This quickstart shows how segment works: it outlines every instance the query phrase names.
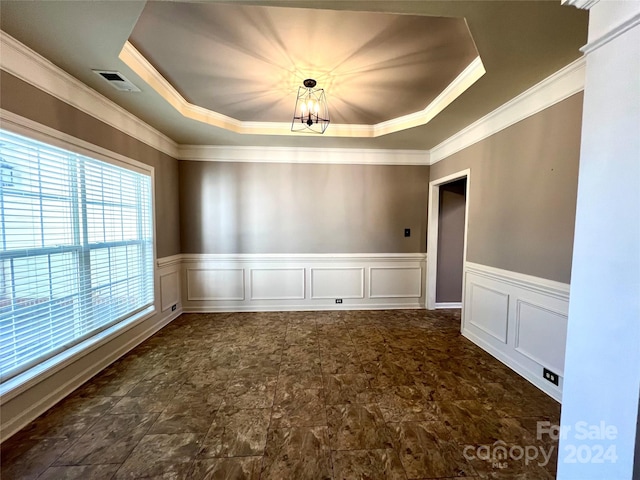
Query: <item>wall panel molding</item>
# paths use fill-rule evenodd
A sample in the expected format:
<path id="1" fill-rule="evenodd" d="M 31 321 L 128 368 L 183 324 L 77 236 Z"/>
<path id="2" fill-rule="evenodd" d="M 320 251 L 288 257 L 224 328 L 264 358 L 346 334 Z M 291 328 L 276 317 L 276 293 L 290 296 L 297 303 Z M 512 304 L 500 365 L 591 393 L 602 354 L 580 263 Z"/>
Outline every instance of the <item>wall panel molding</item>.
<path id="1" fill-rule="evenodd" d="M 250 300 L 304 300 L 305 296 L 305 272 L 304 268 L 288 268 L 251 268 L 249 276 L 250 280 L 251 289 Z"/>
<path id="2" fill-rule="evenodd" d="M 569 300 L 569 285 L 531 276 L 468 262 L 465 265 L 465 283 L 462 334 L 500 360 L 542 390 L 557 400 L 561 402 L 564 370 L 564 361 Z M 543 368 L 547 368 L 560 376 L 560 385 L 556 386 L 544 379 Z"/>
<path id="3" fill-rule="evenodd" d="M 419 267 L 378 266 L 369 268 L 369 298 L 421 298 L 423 295 L 423 288 L 422 284 L 423 270 Z"/>
<path id="4" fill-rule="evenodd" d="M 514 349 L 521 354 L 564 377 L 564 356 L 566 343 L 567 323 L 567 313 L 560 312 L 526 301 L 518 299 L 516 303 Z"/>
<path id="5" fill-rule="evenodd" d="M 469 294 L 467 298 L 469 303 L 467 304 L 470 311 L 468 317 L 467 328 L 475 327 L 484 333 L 492 337 L 502 343 L 507 344 L 509 305 L 509 294 L 503 291 L 480 284 L 475 282 L 471 279 L 467 285 Z"/>
<path id="6" fill-rule="evenodd" d="M 363 299 L 365 291 L 365 267 L 312 267 L 309 269 L 311 280 L 311 299 L 332 300 L 339 298 L 343 299 Z"/>
<path id="7" fill-rule="evenodd" d="M 160 303 L 162 312 L 163 312 L 180 302 L 180 280 L 178 271 L 174 270 L 159 275 Z"/>
<path id="8" fill-rule="evenodd" d="M 226 268 L 209 265 L 203 265 L 197 268 L 185 268 L 186 296 L 186 301 L 237 301 L 245 299 L 245 273 L 243 269 L 239 268 Z"/>
<path id="9" fill-rule="evenodd" d="M 172 258 L 168 263 L 181 265 L 183 291 L 187 292 L 183 304 L 184 312 L 317 310 L 354 309 L 424 308 L 424 294 L 422 284 L 426 262 L 426 253 L 410 254 L 183 254 Z M 227 279 L 225 288 L 234 290 L 234 294 L 216 295 L 212 294 L 223 285 L 214 278 L 208 279 L 208 275 L 217 275 L 222 271 L 235 271 L 235 279 Z M 247 282 L 241 286 L 238 282 L 240 276 Z M 239 294 L 241 287 L 245 295 Z M 336 304 L 336 299 L 343 301 Z"/>

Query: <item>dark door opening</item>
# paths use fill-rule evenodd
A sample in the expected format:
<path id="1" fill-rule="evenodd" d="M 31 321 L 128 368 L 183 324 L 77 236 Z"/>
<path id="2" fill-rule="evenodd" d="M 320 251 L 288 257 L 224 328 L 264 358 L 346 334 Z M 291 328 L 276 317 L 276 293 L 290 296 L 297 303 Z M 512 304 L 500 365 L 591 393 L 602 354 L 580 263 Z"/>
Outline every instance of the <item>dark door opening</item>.
<path id="1" fill-rule="evenodd" d="M 438 244 L 437 253 L 436 289 L 436 306 L 453 306 L 462 302 L 462 294 L 464 259 L 464 243 L 465 221 L 466 195 L 467 179 L 464 178 L 439 186 Z"/>

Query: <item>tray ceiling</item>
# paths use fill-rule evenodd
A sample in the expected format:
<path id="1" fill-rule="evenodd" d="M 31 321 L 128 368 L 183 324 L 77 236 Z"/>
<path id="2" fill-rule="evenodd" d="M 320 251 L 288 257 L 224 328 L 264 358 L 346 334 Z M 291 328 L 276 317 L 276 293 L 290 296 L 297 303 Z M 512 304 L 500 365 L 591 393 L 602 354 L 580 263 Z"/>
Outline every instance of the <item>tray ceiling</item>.
<path id="1" fill-rule="evenodd" d="M 384 1 L 328 0 L 313 3 L 305 0 L 220 2 L 213 0 L 196 2 L 92 1 L 41 1 L 19 2 L 1 0 L 1 29 L 180 144 L 429 149 L 580 56 L 579 48 L 586 42 L 588 12 L 561 6 L 559 1 Z M 326 88 L 332 110 L 332 126 L 346 125 L 356 130 L 362 125 L 370 126 L 417 114 L 423 116 L 403 130 L 391 130 L 361 138 L 321 136 L 285 135 L 232 128 L 184 115 L 152 85 L 153 79 L 126 64 L 119 55 L 128 46 L 138 48 L 141 55 L 200 116 L 214 119 L 220 116 L 251 125 L 288 122 L 295 100 L 291 92 L 305 76 L 317 76 L 320 86 Z M 468 83 L 426 123 L 423 109 L 478 56 L 487 73 Z M 117 92 L 94 74 L 91 69 L 118 70 L 143 90 L 138 93 Z"/>
<path id="2" fill-rule="evenodd" d="M 332 123 L 339 124 L 373 125 L 424 110 L 477 58 L 478 54 L 465 20 L 456 18 L 308 9 L 214 4 L 181 4 L 166 2 L 147 3 L 128 40 L 158 72 L 187 102 L 243 122 L 290 122 L 297 91 L 305 78 L 315 78 L 328 96 Z"/>

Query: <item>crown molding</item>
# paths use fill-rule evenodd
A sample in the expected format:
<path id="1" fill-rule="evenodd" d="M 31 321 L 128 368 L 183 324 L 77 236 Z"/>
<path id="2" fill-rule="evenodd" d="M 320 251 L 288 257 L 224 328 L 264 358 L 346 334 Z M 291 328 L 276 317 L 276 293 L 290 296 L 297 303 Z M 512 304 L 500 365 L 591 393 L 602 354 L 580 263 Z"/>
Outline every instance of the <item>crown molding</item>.
<path id="1" fill-rule="evenodd" d="M 292 132 L 290 122 L 258 122 L 242 121 L 188 102 L 173 86 L 128 40 L 119 54 L 119 58 L 149 86 L 178 112 L 186 118 L 241 134 L 293 136 L 308 135 L 318 135 L 313 133 Z M 445 108 L 486 73 L 479 55 L 423 110 L 373 125 L 332 124 L 323 136 L 328 137 L 373 138 L 426 124 Z"/>
<path id="2" fill-rule="evenodd" d="M 0 30 L 0 68 L 43 91 L 142 142 L 177 159 L 201 161 L 301 163 L 369 164 L 378 165 L 431 165 L 528 117 L 584 89 L 585 57 L 573 62 L 525 92 L 454 135 L 430 150 L 394 150 L 325 148 L 255 147 L 180 145 L 113 102 L 73 77 L 49 61 Z M 449 99 L 444 91 L 432 104 L 444 105 Z M 348 125 L 349 129 L 364 131 L 371 127 L 367 125 Z M 250 122 L 244 122 L 249 129 L 257 126 Z M 478 68 L 477 64 L 468 68 L 473 71 Z M 451 89 L 457 88 L 452 84 Z"/>
<path id="3" fill-rule="evenodd" d="M 175 156 L 177 145 L 174 141 L 66 72 L 48 60 L 21 43 L 0 29 L 0 68 L 33 86 L 111 126 L 168 155 Z"/>
<path id="4" fill-rule="evenodd" d="M 281 163 L 322 164 L 351 164 L 374 165 L 429 165 L 429 152 L 425 150 L 394 150 L 372 149 L 322 148 L 266 147 L 179 145 L 177 158 L 181 160 L 223 162 Z"/>
<path id="5" fill-rule="evenodd" d="M 573 6 L 579 9 L 583 9 L 587 10 L 593 7 L 600 0 L 561 0 L 561 4 L 564 6 Z"/>
<path id="6" fill-rule="evenodd" d="M 486 71 L 479 55 L 423 110 L 373 125 L 374 137 L 380 136 L 426 124 L 442 111 L 472 85 L 484 75 Z"/>
<path id="7" fill-rule="evenodd" d="M 470 125 L 430 150 L 430 162 L 434 164 L 478 142 L 567 98 L 583 90 L 585 78 L 585 58 L 581 57 L 548 77 L 503 105 Z"/>
<path id="8" fill-rule="evenodd" d="M 634 28 L 640 24 L 640 12 L 612 28 L 605 34 L 592 41 L 591 41 L 580 49 L 585 55 L 590 53 L 600 48 L 626 32 Z"/>

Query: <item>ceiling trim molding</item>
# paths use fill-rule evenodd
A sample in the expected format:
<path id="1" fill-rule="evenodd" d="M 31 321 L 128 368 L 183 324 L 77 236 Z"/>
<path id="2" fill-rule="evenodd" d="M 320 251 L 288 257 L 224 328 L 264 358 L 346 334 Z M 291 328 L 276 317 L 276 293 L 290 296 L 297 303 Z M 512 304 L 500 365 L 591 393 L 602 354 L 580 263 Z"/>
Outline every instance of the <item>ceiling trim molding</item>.
<path id="1" fill-rule="evenodd" d="M 580 49 L 584 54 L 588 54 L 607 44 L 624 33 L 640 24 L 640 12 L 612 28 L 603 35 L 592 41 L 591 41 Z"/>
<path id="2" fill-rule="evenodd" d="M 118 130 L 123 132 L 152 147 L 170 156 L 175 156 L 177 143 L 123 108 L 113 102 L 66 72 L 45 58 L 12 37 L 0 29 L 0 68 L 39 89 Z"/>
<path id="3" fill-rule="evenodd" d="M 308 135 L 318 135 L 314 133 L 291 132 L 291 122 L 260 122 L 242 121 L 209 109 L 188 102 L 176 89 L 128 40 L 119 54 L 119 58 L 151 88 L 179 113 L 187 118 L 240 134 L 293 136 Z M 423 110 L 372 125 L 356 124 L 331 124 L 329 129 L 322 135 L 330 137 L 373 138 L 426 124 L 431 120 L 487 72 L 479 56 L 478 56 L 428 105 Z"/>
<path id="4" fill-rule="evenodd" d="M 422 111 L 399 117 L 374 125 L 374 137 L 388 134 L 426 124 L 442 111 L 487 72 L 479 55 Z"/>
<path id="5" fill-rule="evenodd" d="M 430 150 L 430 162 L 434 164 L 474 144 L 571 96 L 584 90 L 585 74 L 585 56 L 574 61 L 503 105 L 460 131 Z"/>
<path id="6" fill-rule="evenodd" d="M 601 0 L 561 0 L 561 4 L 565 6 L 573 6 L 579 9 L 583 9 L 588 10 L 593 6 Z"/>
<path id="7" fill-rule="evenodd" d="M 447 139 L 430 150 L 395 150 L 315 148 L 211 146 L 181 145 L 171 139 L 66 72 L 4 32 L 0 30 L 0 68 L 62 101 L 130 136 L 152 147 L 177 159 L 201 161 L 320 163 L 398 165 L 431 165 L 528 117 L 584 89 L 585 63 L 584 56 L 573 62 L 492 112 Z M 318 162 L 304 159 L 310 155 L 324 158 Z"/>
<path id="8" fill-rule="evenodd" d="M 179 145 L 177 159 L 195 161 L 224 162 L 279 163 L 300 164 L 351 164 L 374 165 L 429 165 L 429 150 L 395 150 L 373 149 L 325 148 L 269 147 L 223 146 Z"/>

